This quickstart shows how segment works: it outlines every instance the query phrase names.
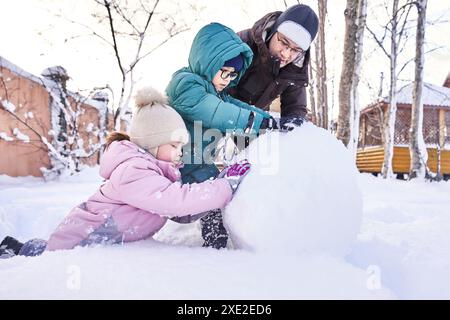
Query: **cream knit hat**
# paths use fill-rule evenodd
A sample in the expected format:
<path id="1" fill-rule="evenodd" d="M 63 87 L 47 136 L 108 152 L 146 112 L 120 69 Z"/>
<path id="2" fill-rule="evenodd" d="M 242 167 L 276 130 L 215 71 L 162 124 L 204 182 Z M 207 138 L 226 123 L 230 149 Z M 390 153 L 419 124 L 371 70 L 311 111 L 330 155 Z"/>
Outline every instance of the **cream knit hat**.
<path id="1" fill-rule="evenodd" d="M 139 90 L 135 96 L 136 110 L 131 120 L 130 137 L 131 141 L 136 144 L 145 149 L 156 157 L 157 151 L 159 146 L 173 142 L 181 142 L 185 145 L 189 139 L 189 135 L 184 122 L 180 115 L 171 107 L 167 104 L 167 100 L 162 94 L 152 87 L 146 87 Z"/>

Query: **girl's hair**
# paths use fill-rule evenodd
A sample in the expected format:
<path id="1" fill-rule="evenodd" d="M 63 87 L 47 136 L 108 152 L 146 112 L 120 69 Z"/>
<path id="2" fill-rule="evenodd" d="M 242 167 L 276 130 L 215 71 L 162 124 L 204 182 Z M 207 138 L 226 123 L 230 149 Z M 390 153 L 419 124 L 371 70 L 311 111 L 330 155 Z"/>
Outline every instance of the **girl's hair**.
<path id="1" fill-rule="evenodd" d="M 105 149 L 108 148 L 111 143 L 115 141 L 119 141 L 126 140 L 130 141 L 130 136 L 127 134 L 122 132 L 118 132 L 114 131 L 115 132 L 111 132 L 106 138 Z"/>

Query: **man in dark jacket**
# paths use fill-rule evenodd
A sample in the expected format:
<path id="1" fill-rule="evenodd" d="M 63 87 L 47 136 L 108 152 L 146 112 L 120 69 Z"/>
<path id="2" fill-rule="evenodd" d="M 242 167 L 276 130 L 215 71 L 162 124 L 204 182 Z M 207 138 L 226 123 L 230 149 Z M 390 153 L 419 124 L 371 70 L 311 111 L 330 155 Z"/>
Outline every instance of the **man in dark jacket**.
<path id="1" fill-rule="evenodd" d="M 277 121 L 265 121 L 260 129 L 277 129 L 280 124 L 282 129 L 290 129 L 303 123 L 307 113 L 306 87 L 308 83 L 308 65 L 310 57 L 310 45 L 317 33 L 318 27 L 318 19 L 316 13 L 307 5 L 294 5 L 285 11 L 269 13 L 255 23 L 253 27 L 242 31 L 238 33 L 242 40 L 248 44 L 252 50 L 254 55 L 253 62 L 241 79 L 238 85 L 229 91 L 231 95 L 238 99 L 267 111 L 274 99 L 280 97 L 281 104 L 281 119 Z"/>

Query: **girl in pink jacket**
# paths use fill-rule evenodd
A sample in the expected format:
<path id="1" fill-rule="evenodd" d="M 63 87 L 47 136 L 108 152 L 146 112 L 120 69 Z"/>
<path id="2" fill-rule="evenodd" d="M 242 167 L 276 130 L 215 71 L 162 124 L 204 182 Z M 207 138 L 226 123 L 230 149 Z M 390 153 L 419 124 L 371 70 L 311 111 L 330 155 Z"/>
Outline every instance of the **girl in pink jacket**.
<path id="1" fill-rule="evenodd" d="M 189 136 L 181 116 L 168 105 L 164 97 L 152 88 L 144 88 L 137 93 L 136 98 L 137 110 L 133 116 L 129 135 L 114 132 L 107 139 L 105 152 L 100 160 L 100 175 L 106 180 L 88 200 L 73 208 L 63 221 L 50 236 L 49 240 L 35 239 L 22 243 L 11 237 L 6 237 L 0 245 L 0 257 L 8 257 L 16 255 L 34 256 L 42 253 L 46 250 L 71 249 L 77 246 L 84 246 L 92 244 L 114 244 L 140 240 L 151 237 L 162 228 L 169 218 L 176 221 L 192 221 L 199 218 L 215 209 L 222 208 L 230 201 L 235 190 L 250 168 L 250 164 L 246 161 L 229 166 L 222 174 L 223 178 L 192 184 L 182 184 L 179 170 L 181 166 L 182 146 L 188 142 Z"/>

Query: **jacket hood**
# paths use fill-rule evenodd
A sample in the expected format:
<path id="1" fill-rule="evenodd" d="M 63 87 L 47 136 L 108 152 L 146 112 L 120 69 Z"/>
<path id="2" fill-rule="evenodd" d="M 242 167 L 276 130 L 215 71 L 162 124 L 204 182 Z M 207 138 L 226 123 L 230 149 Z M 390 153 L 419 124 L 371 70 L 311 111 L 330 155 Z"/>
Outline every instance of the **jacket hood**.
<path id="1" fill-rule="evenodd" d="M 133 158 L 141 158 L 148 163 L 147 167 L 160 172 L 160 173 L 173 181 L 176 181 L 180 179 L 180 174 L 179 169 L 183 164 L 176 166 L 169 162 L 158 160 L 149 153 L 132 142 L 125 140 L 121 141 L 116 141 L 112 142 L 101 158 L 100 163 L 100 175 L 105 179 L 109 179 L 113 171 L 121 164 Z"/>
<path id="2" fill-rule="evenodd" d="M 230 86 L 235 86 L 252 62 L 253 54 L 249 46 L 243 42 L 235 32 L 229 28 L 219 23 L 212 23 L 203 27 L 197 34 L 193 41 L 189 56 L 189 70 L 205 78 L 209 81 L 212 81 L 216 73 L 223 67 L 224 63 L 240 54 L 244 57 L 244 65 L 237 78 L 230 82 Z"/>
<path id="3" fill-rule="evenodd" d="M 137 157 L 144 158 L 146 151 L 140 148 L 135 144 L 129 141 L 124 140 L 120 141 L 113 141 L 102 156 L 100 162 L 100 175 L 105 179 L 109 179 L 113 171 L 121 164 L 129 159 Z"/>

